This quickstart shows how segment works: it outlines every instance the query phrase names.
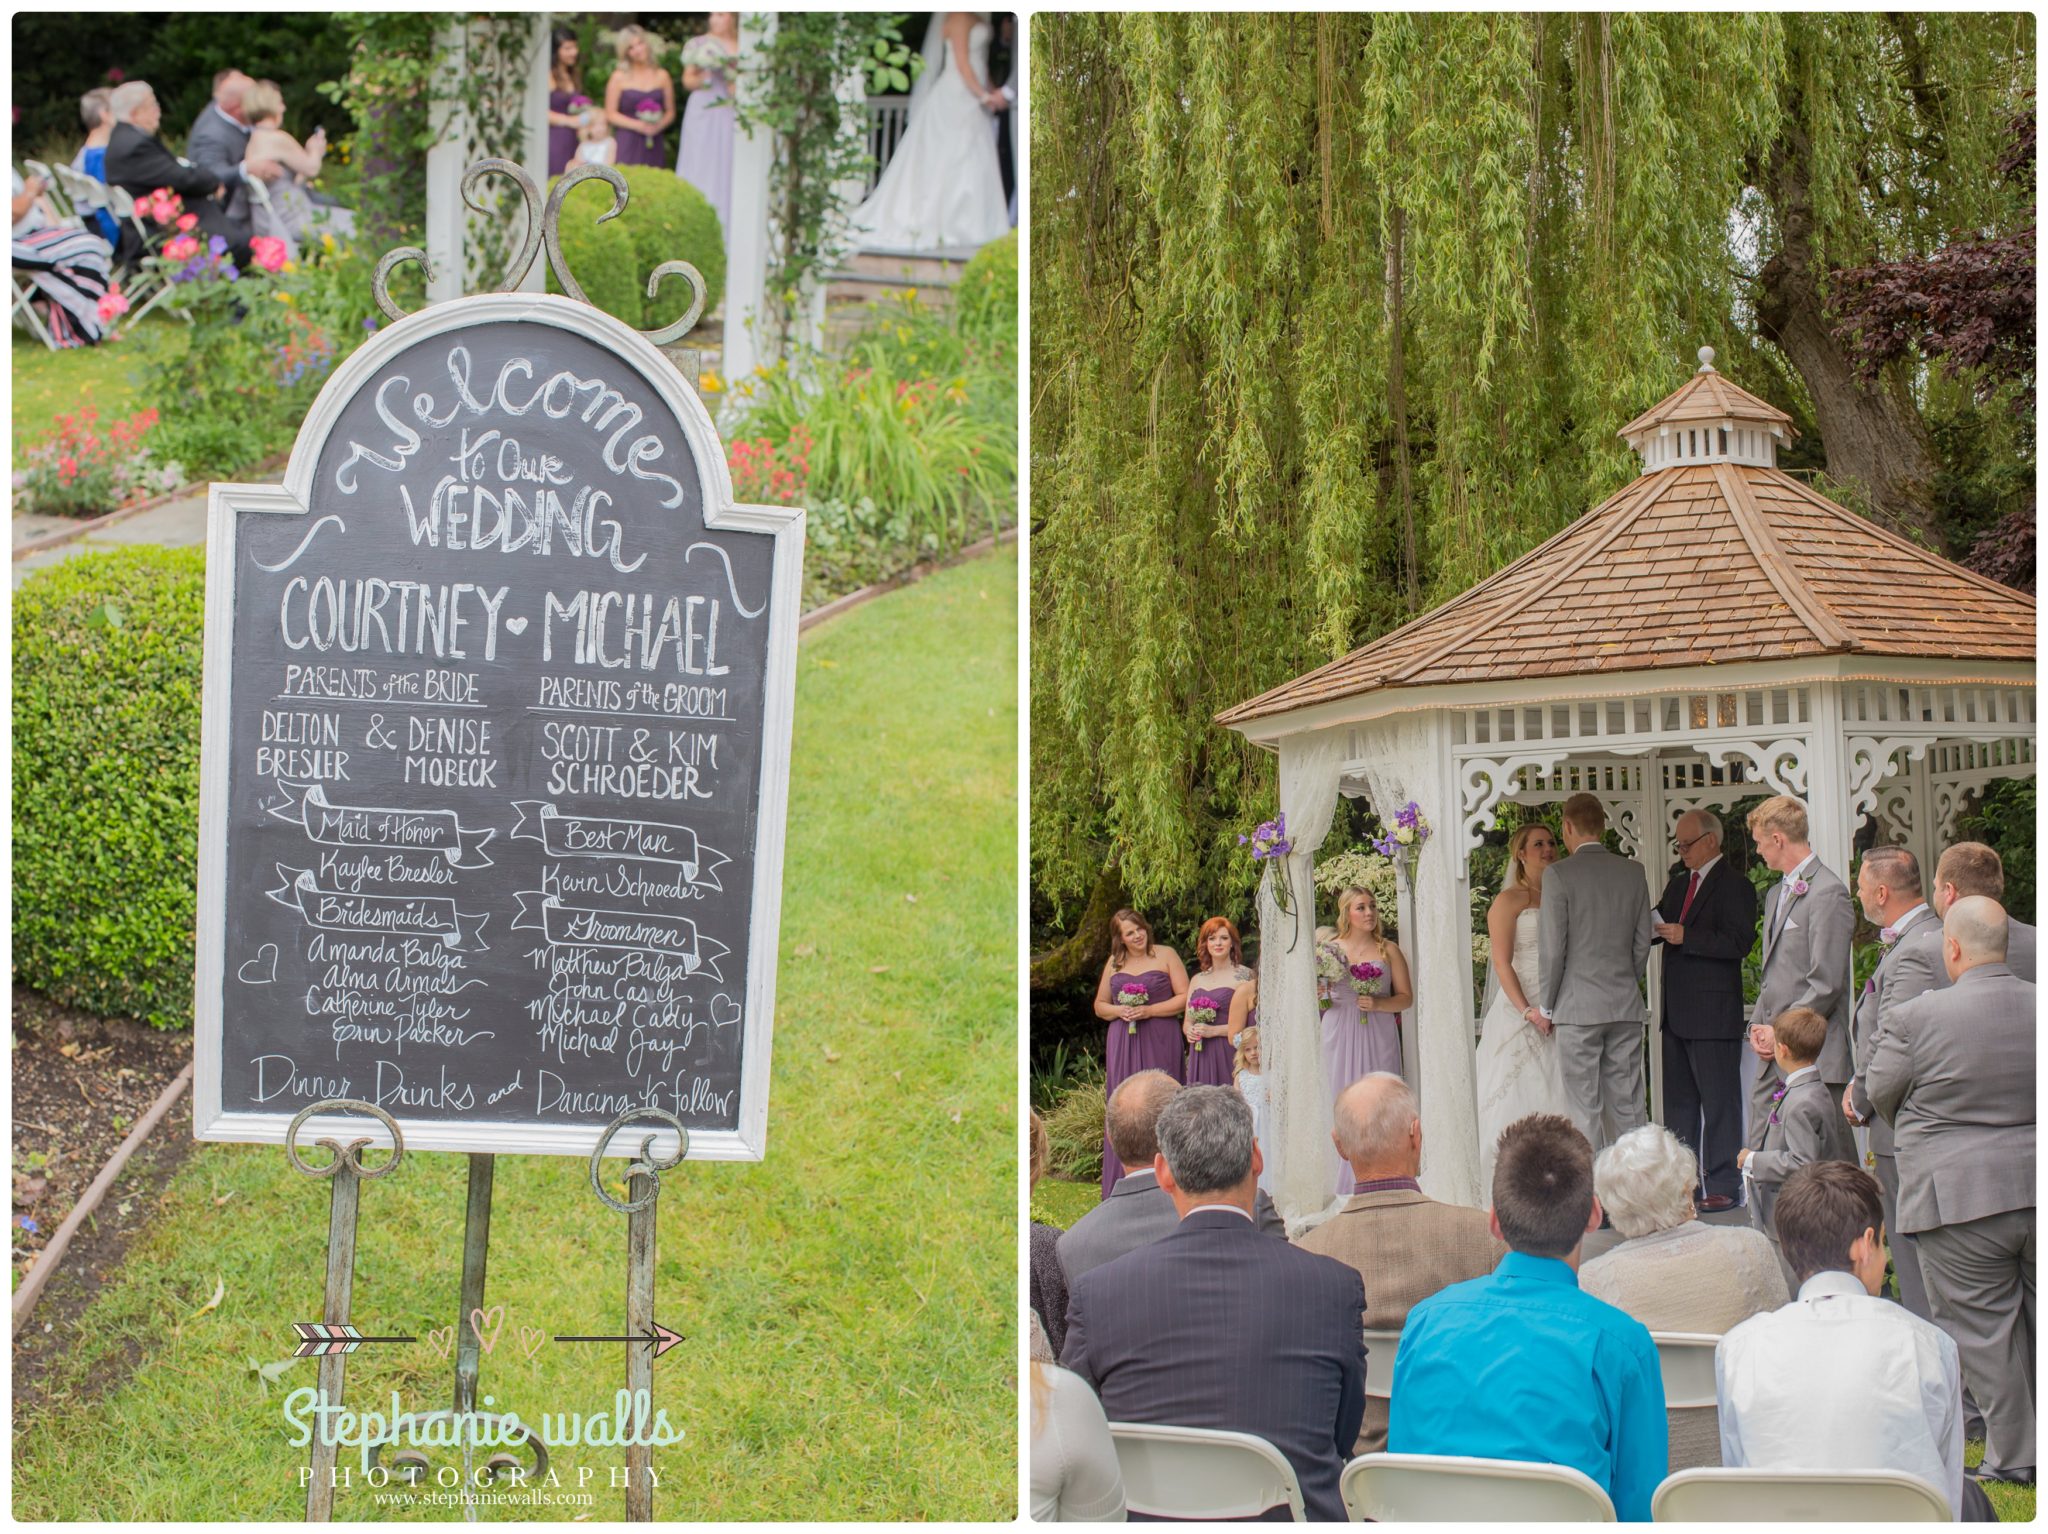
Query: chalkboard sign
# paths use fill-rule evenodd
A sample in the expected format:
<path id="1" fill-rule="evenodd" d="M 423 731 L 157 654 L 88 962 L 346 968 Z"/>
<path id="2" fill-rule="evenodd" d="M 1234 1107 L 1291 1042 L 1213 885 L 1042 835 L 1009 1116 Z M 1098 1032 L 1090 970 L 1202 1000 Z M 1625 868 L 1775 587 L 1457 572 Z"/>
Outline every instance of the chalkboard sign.
<path id="1" fill-rule="evenodd" d="M 390 1112 L 413 1149 L 588 1154 L 613 1118 L 640 1105 L 672 1111 L 689 1128 L 692 1157 L 759 1159 L 765 1139 L 803 514 L 735 503 L 716 428 L 666 357 L 624 324 L 565 298 L 497 293 L 436 306 L 390 326 L 350 357 L 322 392 L 297 440 L 283 486 L 214 486 L 209 511 L 198 945 L 196 1134 L 202 1139 L 280 1143 L 294 1114 L 320 1099 L 359 1098 Z"/>

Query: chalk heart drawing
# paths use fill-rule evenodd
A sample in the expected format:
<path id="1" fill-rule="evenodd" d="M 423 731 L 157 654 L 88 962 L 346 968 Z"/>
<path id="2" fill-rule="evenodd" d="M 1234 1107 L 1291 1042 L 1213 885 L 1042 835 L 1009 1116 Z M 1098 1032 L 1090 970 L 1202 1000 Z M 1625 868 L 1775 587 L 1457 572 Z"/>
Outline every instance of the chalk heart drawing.
<path id="1" fill-rule="evenodd" d="M 501 1302 L 487 1311 L 480 1307 L 473 1308 L 469 1317 L 470 1324 L 486 1354 L 494 1352 L 495 1345 L 504 1324 L 505 1305 Z M 490 1324 L 486 1335 L 486 1322 Z"/>
<path id="2" fill-rule="evenodd" d="M 528 625 L 528 619 L 524 616 L 515 616 L 504 619 L 502 624 L 508 632 L 516 636 L 524 633 Z"/>
<path id="3" fill-rule="evenodd" d="M 243 963 L 238 970 L 238 979 L 245 984 L 256 985 L 267 985 L 275 982 L 279 953 L 278 944 L 266 943 L 259 948 L 256 957 Z"/>
<path id="4" fill-rule="evenodd" d="M 426 1332 L 426 1338 L 441 1358 L 447 1358 L 453 1345 L 456 1327 L 452 1323 L 437 1329 Z"/>
<path id="5" fill-rule="evenodd" d="M 532 1359 L 545 1340 L 545 1334 L 541 1328 L 521 1324 L 519 1330 L 520 1344 L 527 1359 Z"/>
<path id="6" fill-rule="evenodd" d="M 712 998 L 710 1010 L 714 1026 L 726 1026 L 739 1023 L 744 1015 L 744 1009 L 738 1001 L 723 993 L 719 993 Z M 726 1014 L 726 1008 L 730 1008 L 730 1015 Z"/>

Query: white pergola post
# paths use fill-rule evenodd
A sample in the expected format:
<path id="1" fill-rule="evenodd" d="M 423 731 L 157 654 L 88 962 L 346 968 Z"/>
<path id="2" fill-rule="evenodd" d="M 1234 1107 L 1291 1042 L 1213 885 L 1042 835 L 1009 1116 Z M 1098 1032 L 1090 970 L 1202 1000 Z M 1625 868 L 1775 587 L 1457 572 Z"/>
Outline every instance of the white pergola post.
<path id="1" fill-rule="evenodd" d="M 1407 950 L 1415 993 L 1412 1027 L 1404 1028 L 1404 1071 L 1417 1094 L 1423 1134 L 1422 1187 L 1430 1198 L 1476 1208 L 1491 1202 L 1480 1186 L 1475 1054 L 1472 1027 L 1474 1010 L 1467 859 L 1456 810 L 1459 802 L 1450 722 L 1443 710 L 1431 710 L 1423 720 L 1432 831 L 1416 859 L 1414 909 L 1452 912 L 1452 919 L 1401 928 L 1414 936 Z M 1406 1056 L 1412 1038 L 1414 1059 Z"/>
<path id="2" fill-rule="evenodd" d="M 467 164 L 469 128 L 459 100 L 452 89 L 436 89 L 430 108 L 430 127 L 437 139 L 427 155 L 425 247 L 433 270 L 426 297 L 429 304 L 462 296 L 464 288 L 466 210 L 459 187 Z M 457 16 L 437 33 L 436 44 L 445 71 L 458 70 L 467 52 L 467 23 Z"/>
<path id="3" fill-rule="evenodd" d="M 538 11 L 531 18 L 532 63 L 529 68 L 523 110 L 526 133 L 522 159 L 524 167 L 536 186 L 545 194 L 548 183 L 548 154 L 549 126 L 547 118 L 552 52 L 550 45 L 552 14 Z M 546 264 L 544 259 L 534 261 L 520 283 L 518 290 L 537 293 L 545 290 Z"/>
<path id="4" fill-rule="evenodd" d="M 1813 685 L 1813 716 L 1806 751 L 1806 796 L 1811 844 L 1822 863 L 1853 888 L 1851 861 L 1855 829 L 1845 791 L 1849 769 L 1843 746 L 1844 726 L 1840 683 L 1825 679 Z"/>
<path id="5" fill-rule="evenodd" d="M 766 324 L 766 274 L 770 251 L 769 187 L 774 155 L 773 139 L 767 133 L 742 127 L 736 131 L 732 174 L 731 225 L 726 232 L 727 273 L 723 309 L 722 369 L 728 381 L 738 381 L 769 359 L 769 339 L 762 332 Z M 742 60 L 754 55 L 775 33 L 775 13 L 741 13 L 739 43 Z M 742 67 L 735 85 L 738 101 L 745 103 L 756 89 L 753 70 Z"/>

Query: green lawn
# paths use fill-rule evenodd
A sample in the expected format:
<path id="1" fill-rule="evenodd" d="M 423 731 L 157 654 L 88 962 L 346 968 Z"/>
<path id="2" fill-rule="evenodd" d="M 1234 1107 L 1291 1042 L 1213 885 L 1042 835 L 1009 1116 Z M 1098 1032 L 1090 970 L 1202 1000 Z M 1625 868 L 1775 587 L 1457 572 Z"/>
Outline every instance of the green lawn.
<path id="1" fill-rule="evenodd" d="M 58 417 L 90 404 L 97 408 L 104 422 L 133 413 L 145 404 L 140 394 L 144 361 L 156 348 L 184 346 L 187 327 L 161 316 L 161 311 L 147 318 L 135 332 L 111 343 L 51 352 L 18 326 L 14 331 L 10 371 L 12 394 L 12 436 L 17 445 L 49 433 Z"/>
<path id="2" fill-rule="evenodd" d="M 1016 554 L 1008 549 L 857 609 L 801 642 L 768 1159 L 759 1165 L 689 1164 L 663 1177 L 656 1316 L 689 1338 L 656 1365 L 656 1400 L 689 1441 L 655 1453 L 660 1519 L 1012 1519 L 1016 1501 Z M 252 1369 L 289 1353 L 287 1322 L 320 1314 L 327 1186 L 291 1173 L 277 1148 L 201 1145 L 171 1183 L 149 1232 L 81 1321 L 44 1408 L 16 1417 L 14 1514 L 25 1520 L 297 1519 L 304 1451 L 287 1446 L 280 1406 L 285 1390 L 312 1383 L 313 1365 L 296 1364 L 270 1387 Z M 622 1330 L 625 1222 L 592 1197 L 581 1159 L 506 1156 L 499 1161 L 487 1304 L 505 1304 L 504 1333 L 483 1367 L 482 1390 L 519 1413 L 604 1411 L 624 1379 L 620 1348 L 544 1344 L 530 1361 L 515 1340 L 521 1326 L 574 1334 Z M 445 1407 L 453 1374 L 424 1336 L 455 1319 L 465 1167 L 460 1156 L 418 1155 L 389 1180 L 364 1185 L 354 1321 L 422 1342 L 361 1351 L 348 1365 L 351 1404 Z M 622 1451 L 562 1448 L 557 1471 L 593 1468 L 594 1507 L 485 1508 L 484 1518 L 622 1517 L 622 1495 L 606 1482 Z M 451 1509 L 382 1507 L 360 1486 L 337 1497 L 337 1518 L 459 1518 Z"/>

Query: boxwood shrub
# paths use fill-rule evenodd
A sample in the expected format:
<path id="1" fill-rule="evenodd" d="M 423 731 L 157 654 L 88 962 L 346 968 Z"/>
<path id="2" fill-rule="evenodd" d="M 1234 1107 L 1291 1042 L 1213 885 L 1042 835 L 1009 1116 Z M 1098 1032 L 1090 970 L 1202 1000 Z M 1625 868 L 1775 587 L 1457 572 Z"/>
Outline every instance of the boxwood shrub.
<path id="1" fill-rule="evenodd" d="M 1019 289 L 1017 233 L 1013 229 L 1009 234 L 982 247 L 965 267 L 954 291 L 957 322 L 962 333 L 981 341 L 1004 340 L 1014 342 L 1019 332 Z"/>
<path id="2" fill-rule="evenodd" d="M 565 204 L 560 222 L 563 251 L 573 276 L 595 306 L 639 329 L 650 329 L 680 317 L 689 304 L 689 285 L 678 278 L 666 278 L 656 299 L 645 298 L 646 277 L 663 261 L 683 259 L 696 266 L 707 284 L 706 315 L 720 303 L 725 277 L 725 251 L 718 217 L 701 192 L 660 167 L 620 166 L 629 186 L 630 200 L 625 214 L 599 224 L 597 218 L 611 203 L 611 190 L 600 181 L 579 185 Z M 562 292 L 551 269 L 548 275 L 549 291 Z"/>
<path id="3" fill-rule="evenodd" d="M 193 976 L 204 558 L 199 550 L 145 547 L 78 557 L 27 580 L 14 595 L 13 795 L 14 799 L 13 964 L 16 980 L 66 1005 L 105 1015 L 136 1017 L 162 1028 L 190 1027 Z"/>

